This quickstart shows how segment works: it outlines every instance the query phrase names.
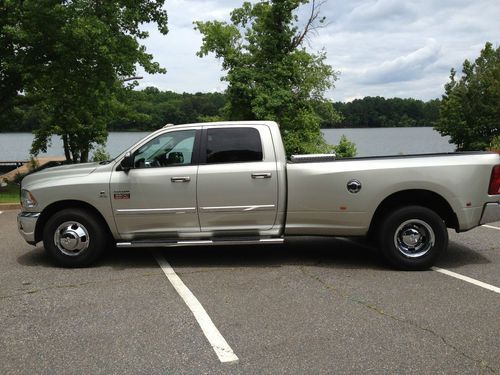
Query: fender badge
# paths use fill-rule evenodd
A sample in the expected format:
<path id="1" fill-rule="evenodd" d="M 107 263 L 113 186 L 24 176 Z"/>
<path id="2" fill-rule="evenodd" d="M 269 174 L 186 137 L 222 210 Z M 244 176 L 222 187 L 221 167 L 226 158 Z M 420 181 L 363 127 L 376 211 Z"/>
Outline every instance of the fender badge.
<path id="1" fill-rule="evenodd" d="M 128 191 L 115 191 L 114 194 L 114 199 L 118 200 L 123 199 L 130 199 L 130 192 Z"/>

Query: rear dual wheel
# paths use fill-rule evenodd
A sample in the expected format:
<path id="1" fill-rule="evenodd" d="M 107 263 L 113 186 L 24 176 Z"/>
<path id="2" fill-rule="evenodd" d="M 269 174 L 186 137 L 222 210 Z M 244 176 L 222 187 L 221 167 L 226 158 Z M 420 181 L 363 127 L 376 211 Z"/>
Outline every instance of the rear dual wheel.
<path id="1" fill-rule="evenodd" d="M 380 228 L 379 237 L 379 246 L 382 253 L 385 257 L 394 267 L 404 270 L 422 270 L 427 269 L 432 266 L 440 255 L 448 247 L 448 234 L 446 226 L 441 217 L 435 212 L 425 207 L 417 206 L 407 206 L 393 211 L 386 216 Z"/>

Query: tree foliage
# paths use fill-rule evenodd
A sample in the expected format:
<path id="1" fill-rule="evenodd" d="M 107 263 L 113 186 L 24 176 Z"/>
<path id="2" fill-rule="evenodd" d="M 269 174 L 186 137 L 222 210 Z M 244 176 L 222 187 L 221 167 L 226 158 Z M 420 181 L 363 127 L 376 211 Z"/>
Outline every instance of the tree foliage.
<path id="1" fill-rule="evenodd" d="M 342 158 L 355 157 L 357 154 L 357 150 L 355 145 L 353 142 L 349 141 L 345 135 L 342 135 L 340 141 L 338 145 L 333 146 L 333 148 L 338 158 Z"/>
<path id="2" fill-rule="evenodd" d="M 222 67 L 227 73 L 222 79 L 228 82 L 227 95 L 228 100 L 223 114 L 229 120 L 242 120 L 263 119 L 277 121 L 280 125 L 287 153 L 323 152 L 328 148 L 322 137 L 320 130 L 320 118 L 315 110 L 325 102 L 324 92 L 332 86 L 337 77 L 331 66 L 326 63 L 326 52 L 312 53 L 308 52 L 304 45 L 308 37 L 318 29 L 325 20 L 319 16 L 319 4 L 312 0 L 310 15 L 303 28 L 299 29 L 297 10 L 301 5 L 308 3 L 308 0 L 271 0 L 254 3 L 245 2 L 240 8 L 234 9 L 231 13 L 230 23 L 217 21 L 195 22 L 196 27 L 202 35 L 203 42 L 198 54 L 201 58 L 211 52 L 222 61 Z M 330 114 L 337 117 L 332 108 Z"/>
<path id="3" fill-rule="evenodd" d="M 500 152 L 500 135 L 495 135 L 497 136 L 494 136 L 490 144 L 488 149 L 491 151 L 493 151 Z"/>
<path id="4" fill-rule="evenodd" d="M 32 152 L 46 151 L 51 134 L 61 135 L 67 160 L 75 162 L 88 161 L 89 153 L 94 144 L 104 144 L 107 137 L 106 126 L 113 114 L 122 109 L 117 99 L 117 92 L 123 89 L 122 79 L 135 75 L 137 65 L 141 66 L 149 73 L 165 72 L 138 41 L 148 36 L 147 32 L 141 31 L 140 24 L 148 22 L 156 22 L 161 33 L 167 34 L 167 13 L 161 8 L 165 0 L 142 0 L 138 1 L 120 0 L 109 1 L 99 0 L 3 0 L 0 6 L 0 54 L 4 57 L 0 66 L 0 107 L 6 110 L 12 109 L 17 100 L 18 107 L 26 101 L 30 103 L 31 117 L 37 119 L 40 126 L 36 129 Z"/>
<path id="5" fill-rule="evenodd" d="M 213 119 L 217 118 L 226 101 L 225 95 L 220 93 L 194 93 L 196 94 L 184 93 L 180 94 L 169 91 L 162 91 L 153 87 L 148 87 L 141 91 L 129 90 L 122 92 L 119 99 L 126 110 L 112 120 L 108 125 L 108 129 L 113 131 L 132 130 L 155 130 L 169 123 L 177 124 L 190 123 L 202 121 L 208 118 Z"/>
<path id="6" fill-rule="evenodd" d="M 500 46 L 495 49 L 489 41 L 482 50 L 479 57 L 472 63 L 466 59 L 463 64 L 461 77 L 457 80 L 456 71 L 451 68 L 450 80 L 445 86 L 445 93 L 441 101 L 439 120 L 435 128 L 443 135 L 451 136 L 450 142 L 456 144 L 458 150 L 485 150 L 493 143 L 493 139 L 500 134 Z"/>
<path id="7" fill-rule="evenodd" d="M 121 90 L 116 93 L 117 104 L 120 110 L 115 112 L 113 118 L 107 122 L 106 127 L 108 131 L 146 131 L 155 130 L 168 123 L 179 124 L 186 123 L 225 120 L 223 113 L 228 97 L 223 93 L 177 93 L 170 91 L 162 91 L 154 87 L 147 87 L 142 90 Z M 354 128 L 377 127 L 431 126 L 438 120 L 439 106 L 439 100 L 432 100 L 428 102 L 412 99 L 372 97 L 366 97 L 347 103 L 338 102 L 334 103 L 325 101 L 313 104 L 315 112 L 320 119 L 321 128 Z M 0 131 L 17 132 L 28 132 L 39 127 L 39 119 L 34 113 L 32 106 L 26 101 L 15 106 L 9 117 L 0 115 Z M 337 110 L 342 119 L 338 122 L 331 118 L 337 116 Z"/>
<path id="8" fill-rule="evenodd" d="M 323 122 L 321 127 L 341 127 L 352 128 L 363 127 L 363 128 L 390 127 L 433 126 L 438 119 L 440 101 L 436 99 L 425 102 L 416 99 L 408 98 L 387 98 L 378 97 L 367 97 L 360 99 L 356 99 L 348 103 L 337 102 L 333 104 L 336 110 L 341 114 L 342 118 L 338 124 Z"/>

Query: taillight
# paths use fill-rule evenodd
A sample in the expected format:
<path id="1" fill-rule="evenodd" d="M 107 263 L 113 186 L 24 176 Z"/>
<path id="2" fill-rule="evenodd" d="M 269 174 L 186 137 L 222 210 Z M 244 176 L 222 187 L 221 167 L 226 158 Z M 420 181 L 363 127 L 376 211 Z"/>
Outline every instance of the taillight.
<path id="1" fill-rule="evenodd" d="M 500 193 L 500 165 L 498 165 L 493 168 L 491 176 L 488 194 L 491 195 L 499 195 Z"/>

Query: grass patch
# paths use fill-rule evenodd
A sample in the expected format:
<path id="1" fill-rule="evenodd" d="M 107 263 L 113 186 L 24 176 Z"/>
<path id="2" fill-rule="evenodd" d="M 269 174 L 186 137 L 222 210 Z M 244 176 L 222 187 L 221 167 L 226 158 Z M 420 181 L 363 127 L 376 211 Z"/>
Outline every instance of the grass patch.
<path id="1" fill-rule="evenodd" d="M 20 199 L 19 190 L 19 185 L 18 185 L 14 183 L 9 183 L 8 185 L 4 187 L 0 187 L 0 203 L 19 203 Z"/>

